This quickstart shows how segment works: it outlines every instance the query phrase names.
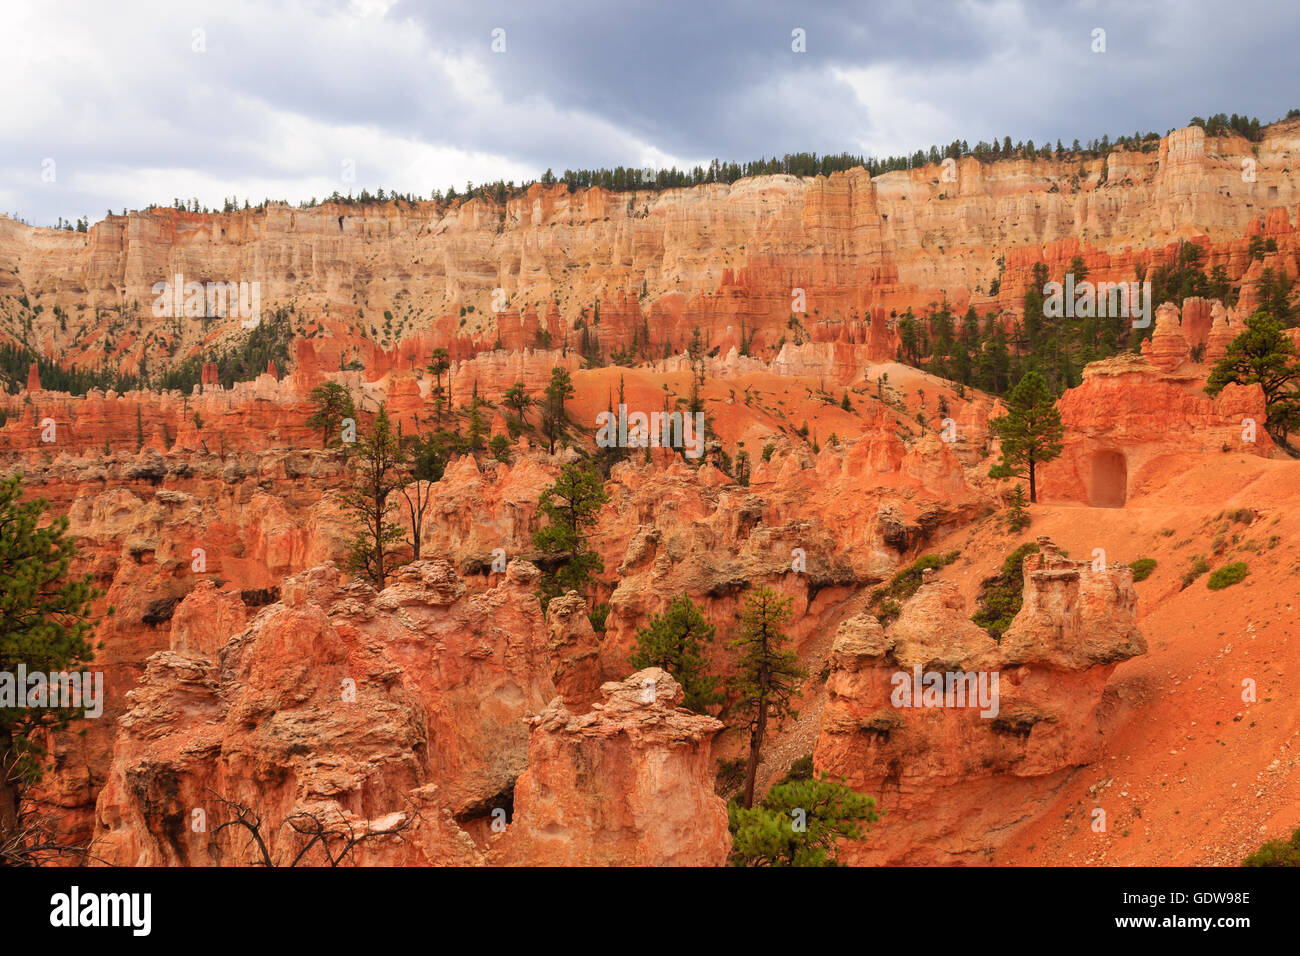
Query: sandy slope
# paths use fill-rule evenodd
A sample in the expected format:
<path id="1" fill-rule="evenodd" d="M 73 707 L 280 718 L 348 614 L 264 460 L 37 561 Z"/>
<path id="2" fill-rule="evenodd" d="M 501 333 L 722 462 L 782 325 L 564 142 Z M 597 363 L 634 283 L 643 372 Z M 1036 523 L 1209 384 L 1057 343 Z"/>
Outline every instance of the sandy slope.
<path id="1" fill-rule="evenodd" d="M 1300 519 L 1292 507 L 1300 487 L 1300 463 L 1225 456 L 1220 460 L 1188 455 L 1171 457 L 1124 509 L 1040 506 L 1028 531 L 1012 538 L 989 518 L 936 546 L 960 547 L 972 565 L 959 562 L 950 570 L 973 595 L 984 572 L 1020 541 L 1045 533 L 1079 559 L 1102 547 L 1109 562 L 1155 557 L 1158 568 L 1139 588 L 1139 621 L 1150 647 L 1148 655 L 1121 664 L 1110 682 L 1102 710 L 1103 747 L 1100 761 L 1073 774 L 1054 808 L 990 861 L 1000 864 L 1235 865 L 1266 840 L 1289 834 L 1300 822 L 1300 716 L 1295 687 L 1300 675 Z M 1232 588 L 1210 592 L 1205 575 L 1182 591 L 1182 574 L 1196 554 L 1206 554 L 1213 568 L 1238 559 L 1249 564 L 1250 576 Z M 1106 813 L 1106 833 L 1095 833 L 1091 825 L 1097 807 Z M 1243 680 L 1256 682 L 1257 702 L 1243 702 Z M 1255 512 L 1249 525 L 1223 514 L 1245 508 Z M 1223 533 L 1221 554 L 1213 554 L 1214 539 Z"/>

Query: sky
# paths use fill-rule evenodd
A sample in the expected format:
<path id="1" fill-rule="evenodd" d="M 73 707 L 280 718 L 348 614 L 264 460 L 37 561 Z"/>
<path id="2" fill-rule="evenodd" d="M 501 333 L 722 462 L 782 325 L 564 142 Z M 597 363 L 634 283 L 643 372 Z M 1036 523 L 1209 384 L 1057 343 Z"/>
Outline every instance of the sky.
<path id="1" fill-rule="evenodd" d="M 962 140 L 1065 141 L 1178 128 L 1197 115 L 1241 112 L 1269 122 L 1300 106 L 1300 5 L 1293 0 L 1180 0 L 1176 3 L 997 0 L 942 3 L 727 0 L 428 2 L 413 0 L 178 0 L 174 2 L 3 0 L 0 17 L 0 212 L 40 225 L 192 198 L 217 209 L 226 197 L 299 201 L 368 187 L 418 194 L 500 179 L 522 182 L 567 168 L 691 166 L 802 151 L 887 156 Z"/>

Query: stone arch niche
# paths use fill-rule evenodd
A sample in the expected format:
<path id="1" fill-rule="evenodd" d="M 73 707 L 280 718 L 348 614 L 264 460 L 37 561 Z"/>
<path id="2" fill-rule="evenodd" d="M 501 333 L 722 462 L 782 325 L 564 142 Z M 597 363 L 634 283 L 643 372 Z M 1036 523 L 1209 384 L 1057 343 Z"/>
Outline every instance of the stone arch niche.
<path id="1" fill-rule="evenodd" d="M 1116 508 L 1125 506 L 1127 494 L 1127 461 L 1123 452 L 1112 450 L 1099 450 L 1092 455 L 1089 503 L 1091 507 L 1105 507 Z"/>

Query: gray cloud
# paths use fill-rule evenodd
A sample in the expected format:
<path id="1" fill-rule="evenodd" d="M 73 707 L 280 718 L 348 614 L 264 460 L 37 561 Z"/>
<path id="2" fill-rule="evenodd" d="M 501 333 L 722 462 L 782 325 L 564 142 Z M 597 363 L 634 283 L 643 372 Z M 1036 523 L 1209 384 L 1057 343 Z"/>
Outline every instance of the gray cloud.
<path id="1" fill-rule="evenodd" d="M 26 0 L 12 5 L 11 28 L 0 39 L 0 82 L 10 91 L 0 108 L 0 209 L 40 223 L 192 195 L 211 207 L 228 194 L 298 200 L 365 185 L 419 193 L 475 180 L 534 177 L 546 169 L 738 160 L 799 150 L 887 155 L 962 139 L 1070 140 L 1177 127 L 1196 114 L 1243 112 L 1271 121 L 1296 105 L 1292 54 L 1300 39 L 1300 15 L 1291 3 L 1121 3 L 1002 0 L 929 3 L 634 2 L 479 3 L 300 0 L 283 8 L 240 0 L 192 0 L 168 5 L 75 3 L 57 6 Z M 39 180 L 42 158 L 56 158 L 60 175 L 53 184 Z M 791 52 L 792 29 L 806 30 L 807 53 Z M 1091 31 L 1106 29 L 1107 52 L 1091 52 Z M 505 29 L 506 53 L 491 52 L 492 30 Z M 356 162 L 356 183 L 340 179 L 342 163 Z M 204 52 L 194 52 L 194 30 L 203 30 Z"/>

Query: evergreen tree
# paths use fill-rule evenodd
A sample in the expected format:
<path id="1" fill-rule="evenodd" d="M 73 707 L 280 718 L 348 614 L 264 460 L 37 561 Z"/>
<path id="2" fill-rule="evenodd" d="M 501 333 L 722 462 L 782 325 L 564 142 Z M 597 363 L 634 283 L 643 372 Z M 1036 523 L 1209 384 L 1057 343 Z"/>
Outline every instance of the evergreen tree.
<path id="1" fill-rule="evenodd" d="M 341 440 L 340 427 L 342 419 L 355 416 L 354 405 L 349 391 L 338 382 L 328 381 L 314 387 L 309 396 L 315 410 L 305 423 L 310 427 L 320 429 L 322 433 L 322 449 Z"/>
<path id="2" fill-rule="evenodd" d="M 636 635 L 637 648 L 629 658 L 629 665 L 637 670 L 648 667 L 659 667 L 671 674 L 683 689 L 685 707 L 701 712 L 709 705 L 721 702 L 722 696 L 717 690 L 718 678 L 710 673 L 704 647 L 713 642 L 716 630 L 685 593 L 672 600 L 663 614 L 654 616 Z"/>
<path id="3" fill-rule="evenodd" d="M 403 456 L 402 469 L 410 479 L 409 483 L 402 484 L 399 489 L 407 507 L 412 536 L 406 540 L 412 547 L 414 560 L 420 560 L 423 521 L 436 483 L 440 480 L 453 453 L 467 451 L 466 442 L 455 433 L 439 430 L 427 436 L 418 433 L 411 436 L 401 436 L 399 431 L 400 444 Z"/>
<path id="4" fill-rule="evenodd" d="M 1043 378 L 1038 372 L 1030 370 L 1009 394 L 1007 414 L 989 421 L 990 428 L 1001 440 L 1001 460 L 989 472 L 990 478 L 1027 477 L 1031 503 L 1037 503 L 1036 470 L 1038 465 L 1058 457 L 1062 451 L 1064 430 L 1059 412 Z"/>
<path id="5" fill-rule="evenodd" d="M 1285 273 L 1278 273 L 1271 268 L 1265 268 L 1255 284 L 1259 302 L 1257 309 L 1270 315 L 1284 328 L 1296 327 L 1297 322 L 1296 308 L 1292 301 L 1294 280 L 1288 278 Z M 1268 241 L 1276 248 L 1275 240 L 1269 239 Z"/>
<path id="6" fill-rule="evenodd" d="M 1017 484 L 1012 494 L 1006 517 L 1008 529 L 1013 532 L 1020 532 L 1030 524 L 1030 517 L 1026 508 L 1028 502 L 1022 485 Z"/>
<path id="7" fill-rule="evenodd" d="M 915 366 L 918 362 L 920 351 L 920 331 L 915 317 L 910 306 L 898 321 L 899 345 L 899 359 Z"/>
<path id="8" fill-rule="evenodd" d="M 384 589 L 394 544 L 404 536 L 401 526 L 389 520 L 390 498 L 405 482 L 405 460 L 399 436 L 392 426 L 385 406 L 381 405 L 371 433 L 358 439 L 352 482 L 342 497 L 344 505 L 359 526 L 350 546 L 348 568 L 364 574 L 378 590 Z"/>
<path id="9" fill-rule="evenodd" d="M 585 587 L 593 574 L 603 572 L 604 566 L 599 554 L 587 548 L 586 535 L 598 520 L 599 510 L 608 500 L 598 473 L 588 464 L 576 462 L 564 467 L 555 483 L 543 492 L 539 500 L 539 510 L 547 519 L 547 523 L 533 534 L 533 544 L 546 556 L 542 562 L 543 572 L 538 594 L 544 610 L 553 597 Z"/>
<path id="10" fill-rule="evenodd" d="M 535 402 L 526 394 L 524 382 L 515 382 L 504 394 L 503 401 L 507 408 L 513 409 L 518 417 L 521 428 L 527 427 L 526 411 Z"/>
<path id="11" fill-rule="evenodd" d="M 47 521 L 48 502 L 41 498 L 24 501 L 21 474 L 0 479 L 0 632 L 0 672 L 14 675 L 21 664 L 29 673 L 49 674 L 80 669 L 94 658 L 92 635 L 98 623 L 92 612 L 92 603 L 105 593 L 93 586 L 91 574 L 72 578 L 68 572 L 77 552 L 75 539 L 68 534 L 69 519 L 63 515 Z M 20 830 L 20 804 L 26 788 L 39 781 L 47 731 L 66 727 L 71 719 L 85 712 L 61 707 L 31 707 L 0 706 L 0 847 L 9 859 L 27 857 L 29 848 Z M 29 687 L 14 685 L 18 693 L 26 695 Z"/>
<path id="12" fill-rule="evenodd" d="M 1223 358 L 1217 362 L 1209 374 L 1205 388 L 1207 395 L 1216 396 L 1230 383 L 1259 385 L 1264 395 L 1266 410 L 1266 431 L 1281 445 L 1289 449 L 1287 438 L 1290 432 L 1300 427 L 1300 364 L 1294 344 L 1284 331 L 1281 322 L 1261 310 L 1245 320 L 1246 329 L 1231 341 Z"/>
<path id="13" fill-rule="evenodd" d="M 775 719 L 779 724 L 786 716 L 798 716 L 792 706 L 792 700 L 807 672 L 799 664 L 796 652 L 785 647 L 789 639 L 782 629 L 791 617 L 791 600 L 763 585 L 747 596 L 742 613 L 738 637 L 730 645 L 742 652 L 731 686 L 737 697 L 736 713 L 745 719 L 750 738 L 743 803 L 745 809 L 752 808 L 757 769 L 769 720 Z"/>
<path id="14" fill-rule="evenodd" d="M 735 462 L 735 477 L 737 481 L 741 486 L 748 487 L 750 483 L 751 475 L 750 457 L 748 452 L 742 448 L 737 451 Z"/>
<path id="15" fill-rule="evenodd" d="M 981 351 L 977 352 L 975 377 L 978 388 L 999 396 L 1005 393 L 1010 381 L 1011 369 L 1011 360 L 1006 333 L 998 319 L 996 313 L 990 312 L 986 319 L 985 343 Z"/>
<path id="16" fill-rule="evenodd" d="M 467 441 L 469 450 L 477 453 L 485 448 L 485 437 L 488 425 L 481 410 L 481 402 L 476 393 L 472 398 L 469 408 Z"/>
<path id="17" fill-rule="evenodd" d="M 450 376 L 448 382 L 446 404 L 444 405 L 442 382 L 442 376 L 448 373 L 450 368 L 449 354 L 447 348 L 434 348 L 430 363 L 426 368 L 435 376 L 435 414 L 440 422 L 444 407 L 450 408 Z"/>
<path id="18" fill-rule="evenodd" d="M 759 807 L 745 809 L 732 802 L 729 806 L 729 823 L 733 836 L 732 866 L 839 867 L 838 852 L 840 839 L 859 840 L 865 836 L 866 825 L 881 819 L 874 798 L 857 792 L 823 774 L 819 779 L 795 780 L 775 785 Z"/>
<path id="19" fill-rule="evenodd" d="M 1023 298 L 1023 321 L 1028 340 L 1028 346 L 1031 351 L 1036 351 L 1040 343 L 1044 322 L 1044 287 L 1050 277 L 1046 263 L 1038 262 L 1032 268 L 1031 278 Z"/>
<path id="20" fill-rule="evenodd" d="M 542 430 L 548 441 L 548 453 L 554 454 L 556 441 L 565 435 L 568 423 L 565 402 L 575 394 L 570 374 L 566 368 L 556 366 L 552 370 L 550 382 L 546 388 L 542 409 Z"/>

